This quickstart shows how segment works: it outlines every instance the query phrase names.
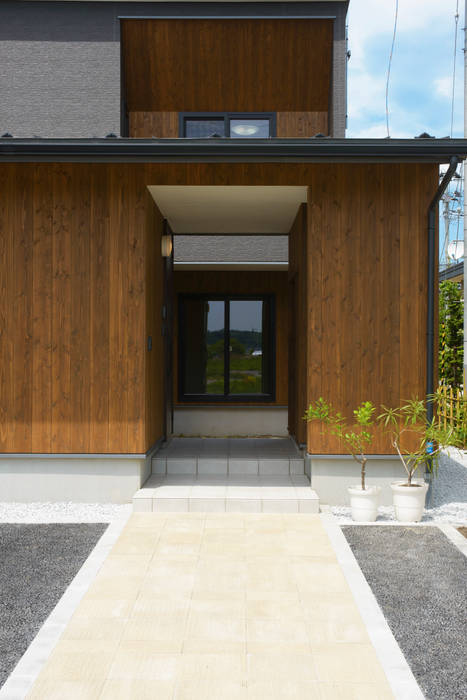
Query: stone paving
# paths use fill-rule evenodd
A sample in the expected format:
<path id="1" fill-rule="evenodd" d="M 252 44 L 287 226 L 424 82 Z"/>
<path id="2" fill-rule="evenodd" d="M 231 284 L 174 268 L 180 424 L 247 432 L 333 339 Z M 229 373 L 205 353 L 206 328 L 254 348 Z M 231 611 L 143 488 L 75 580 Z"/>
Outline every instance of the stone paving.
<path id="1" fill-rule="evenodd" d="M 134 513 L 82 600 L 27 697 L 31 700 L 91 700 L 153 700 L 288 700 L 383 700 L 394 698 L 319 515 L 302 514 L 243 514 L 189 513 L 177 514 Z"/>

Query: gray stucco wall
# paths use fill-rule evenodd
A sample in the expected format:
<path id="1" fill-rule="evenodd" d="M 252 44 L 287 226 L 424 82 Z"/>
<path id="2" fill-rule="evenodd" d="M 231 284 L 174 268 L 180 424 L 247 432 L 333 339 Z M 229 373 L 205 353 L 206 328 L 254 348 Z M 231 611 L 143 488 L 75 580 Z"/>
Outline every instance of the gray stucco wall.
<path id="1" fill-rule="evenodd" d="M 273 16 L 336 16 L 333 64 L 332 127 L 334 136 L 343 136 L 345 125 L 345 16 L 348 2 L 266 2 L 258 4 L 203 2 L 190 3 L 118 2 L 7 2 L 0 2 L 0 133 L 9 132 L 18 137 L 101 137 L 111 132 L 120 135 L 120 53 L 119 16 L 228 16 L 233 14 Z"/>
<path id="2" fill-rule="evenodd" d="M 238 236 L 232 235 L 224 236 L 208 235 L 204 236 L 194 235 L 174 235 L 174 256 L 175 262 L 261 262 L 288 263 L 288 236 L 257 236 L 253 235 L 245 236 Z"/>

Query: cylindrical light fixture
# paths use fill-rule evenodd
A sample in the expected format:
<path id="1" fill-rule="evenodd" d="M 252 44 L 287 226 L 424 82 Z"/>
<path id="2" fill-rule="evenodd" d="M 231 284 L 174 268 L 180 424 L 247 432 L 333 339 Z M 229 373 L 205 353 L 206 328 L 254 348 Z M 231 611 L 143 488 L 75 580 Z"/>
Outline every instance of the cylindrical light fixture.
<path id="1" fill-rule="evenodd" d="M 161 239 L 161 253 L 163 257 L 170 257 L 172 253 L 173 244 L 172 241 L 172 236 L 168 235 L 163 235 Z"/>

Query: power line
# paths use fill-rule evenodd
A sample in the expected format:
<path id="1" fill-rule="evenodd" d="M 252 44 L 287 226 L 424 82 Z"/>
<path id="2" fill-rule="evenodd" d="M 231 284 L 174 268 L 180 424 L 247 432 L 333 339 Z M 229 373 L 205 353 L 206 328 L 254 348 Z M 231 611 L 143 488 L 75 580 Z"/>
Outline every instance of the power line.
<path id="1" fill-rule="evenodd" d="M 457 0 L 456 3 L 455 26 L 454 46 L 453 67 L 452 89 L 451 112 L 451 116 L 450 135 L 452 138 L 453 132 L 454 111 L 455 95 L 456 68 L 457 48 L 458 22 L 459 18 L 459 14 L 458 10 L 459 6 L 459 0 Z"/>
<path id="2" fill-rule="evenodd" d="M 389 57 L 387 74 L 386 87 L 386 115 L 387 137 L 390 138 L 389 119 L 389 89 L 390 73 L 393 54 L 395 42 L 397 26 L 398 12 L 399 0 L 396 0 L 395 5 L 395 10 L 394 23 L 392 43 Z"/>

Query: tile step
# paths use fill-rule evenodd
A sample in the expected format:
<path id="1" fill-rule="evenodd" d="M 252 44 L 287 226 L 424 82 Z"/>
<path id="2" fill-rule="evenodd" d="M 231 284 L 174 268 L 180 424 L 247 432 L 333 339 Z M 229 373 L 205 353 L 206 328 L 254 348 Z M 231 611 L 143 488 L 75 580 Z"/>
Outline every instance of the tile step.
<path id="1" fill-rule="evenodd" d="M 165 457 L 157 456 L 152 459 L 152 474 L 157 475 L 183 475 L 200 476 L 204 475 L 247 476 L 277 476 L 304 475 L 305 471 L 304 459 L 298 456 L 293 458 L 287 457 L 264 458 L 260 457 L 219 457 L 206 455 L 208 456 L 189 456 Z"/>
<path id="2" fill-rule="evenodd" d="M 319 499 L 315 491 L 311 489 L 309 480 L 303 476 L 287 477 L 244 478 L 194 477 L 157 477 L 153 476 L 146 483 L 133 497 L 133 511 L 138 512 L 216 512 L 319 513 Z"/>

